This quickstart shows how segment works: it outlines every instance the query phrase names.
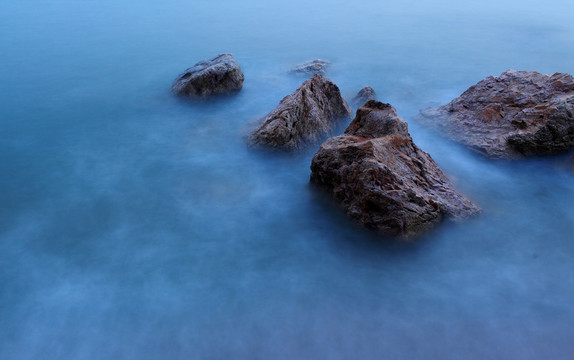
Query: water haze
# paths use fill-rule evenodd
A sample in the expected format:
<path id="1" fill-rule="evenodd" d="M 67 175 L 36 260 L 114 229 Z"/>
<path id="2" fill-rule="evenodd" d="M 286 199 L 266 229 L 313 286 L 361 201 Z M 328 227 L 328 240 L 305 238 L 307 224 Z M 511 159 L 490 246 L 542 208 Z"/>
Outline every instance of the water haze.
<path id="1" fill-rule="evenodd" d="M 168 1 L 4 1 L 0 3 L 0 358 L 6 360 L 61 359 L 570 359 L 574 350 L 574 174 L 564 165 L 565 155 L 508 162 L 487 160 L 417 123 L 419 109 L 448 102 L 481 79 L 511 69 L 574 73 L 574 4 L 562 1 L 358 1 Z M 483 208 L 481 216 L 458 224 L 445 223 L 411 243 L 396 243 L 354 225 L 331 200 L 309 185 L 309 165 L 318 143 L 295 155 L 248 150 L 245 137 L 254 121 L 270 111 L 306 78 L 287 73 L 294 64 L 319 57 L 333 62 L 328 74 L 349 101 L 363 85 L 373 87 L 382 101 L 391 103 L 408 123 L 415 144 L 431 154 L 459 190 Z M 244 89 L 235 96 L 202 102 L 186 101 L 170 94 L 171 81 L 186 68 L 224 52 L 232 52 L 245 73 Z"/>

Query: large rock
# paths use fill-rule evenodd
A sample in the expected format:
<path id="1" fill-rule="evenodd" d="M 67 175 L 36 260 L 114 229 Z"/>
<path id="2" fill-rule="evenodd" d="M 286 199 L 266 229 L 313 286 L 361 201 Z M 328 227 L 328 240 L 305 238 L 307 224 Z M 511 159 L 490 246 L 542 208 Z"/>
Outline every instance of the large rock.
<path id="1" fill-rule="evenodd" d="M 574 147 L 574 79 L 570 74 L 556 73 L 550 76 L 534 72 L 507 70 L 498 77 L 489 76 L 467 90 L 459 97 L 443 106 L 422 111 L 422 119 L 438 127 L 449 137 L 485 154 L 493 158 L 518 158 L 532 155 L 557 153 Z"/>
<path id="2" fill-rule="evenodd" d="M 316 59 L 302 63 L 301 63 L 293 67 L 290 71 L 291 73 L 302 74 L 313 75 L 317 73 L 325 75 L 327 68 L 332 64 L 326 60 Z"/>
<path id="3" fill-rule="evenodd" d="M 396 110 L 390 105 L 371 100 L 357 110 L 356 116 L 343 135 L 328 139 L 314 156 L 311 165 L 311 182 L 327 190 L 342 206 L 350 217 L 367 227 L 378 230 L 385 234 L 402 237 L 409 237 L 429 228 L 445 218 L 458 219 L 466 218 L 479 212 L 479 208 L 454 190 L 451 184 L 431 157 L 414 144 L 408 132 L 407 123 L 397 115 Z"/>
<path id="4" fill-rule="evenodd" d="M 351 110 L 341 95 L 339 89 L 334 83 L 318 74 L 304 82 L 294 93 L 285 97 L 274 110 L 262 119 L 262 123 L 248 138 L 249 145 L 262 146 L 279 149 L 290 150 L 297 150 L 307 143 L 316 141 L 321 137 L 332 131 L 337 121 L 342 118 L 350 118 Z"/>
<path id="5" fill-rule="evenodd" d="M 242 87 L 244 80 L 244 75 L 240 67 L 231 54 L 222 54 L 210 60 L 201 61 L 181 74 L 174 82 L 171 90 L 178 94 L 190 96 L 197 96 L 201 97 L 211 95 L 220 95 L 239 91 Z"/>
<path id="6" fill-rule="evenodd" d="M 376 100 L 376 94 L 374 90 L 369 86 L 367 86 L 362 88 L 352 100 L 351 102 L 353 106 L 358 107 L 364 105 L 367 101 L 372 100 Z"/>

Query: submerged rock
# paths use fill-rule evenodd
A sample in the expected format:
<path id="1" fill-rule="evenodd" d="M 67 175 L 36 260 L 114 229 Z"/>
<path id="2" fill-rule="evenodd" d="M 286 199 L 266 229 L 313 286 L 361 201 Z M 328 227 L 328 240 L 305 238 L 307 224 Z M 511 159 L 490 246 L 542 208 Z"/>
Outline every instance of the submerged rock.
<path id="1" fill-rule="evenodd" d="M 290 70 L 291 74 L 292 73 L 304 74 L 313 75 L 317 73 L 324 75 L 327 69 L 331 64 L 330 62 L 324 60 L 318 59 L 308 61 L 297 65 Z"/>
<path id="2" fill-rule="evenodd" d="M 220 95 L 238 91 L 241 89 L 244 81 L 244 75 L 240 67 L 231 54 L 222 54 L 212 59 L 199 62 L 181 74 L 174 82 L 172 87 L 172 91 L 178 94 L 192 96 L 199 96 Z"/>
<path id="3" fill-rule="evenodd" d="M 345 118 L 350 118 L 350 108 L 342 97 L 338 88 L 334 83 L 318 74 L 304 82 L 294 93 L 285 97 L 273 111 L 263 118 L 260 126 L 247 138 L 250 145 L 261 146 L 289 150 L 299 149 L 306 143 L 315 141 L 332 131 L 338 119 Z"/>
<path id="4" fill-rule="evenodd" d="M 449 137 L 481 152 L 491 158 L 517 158 L 540 154 L 551 154 L 574 148 L 574 79 L 570 74 L 556 73 L 550 76 L 534 72 L 507 70 L 498 77 L 489 76 L 467 90 L 459 97 L 447 104 L 436 108 L 422 110 L 423 120 L 441 129 Z"/>
<path id="5" fill-rule="evenodd" d="M 367 86 L 363 88 L 362 88 L 352 100 L 351 102 L 353 106 L 358 107 L 364 105 L 367 101 L 372 100 L 376 100 L 376 93 L 371 87 Z"/>
<path id="6" fill-rule="evenodd" d="M 408 132 L 408 124 L 397 115 L 396 111 L 391 105 L 371 100 L 357 110 L 356 116 L 343 135 L 328 139 L 314 156 L 311 165 L 311 182 L 327 190 L 342 206 L 350 217 L 366 227 L 378 230 L 387 235 L 409 237 L 429 228 L 445 218 L 460 219 L 477 214 L 480 209 L 454 190 L 451 184 L 431 157 L 414 144 Z"/>

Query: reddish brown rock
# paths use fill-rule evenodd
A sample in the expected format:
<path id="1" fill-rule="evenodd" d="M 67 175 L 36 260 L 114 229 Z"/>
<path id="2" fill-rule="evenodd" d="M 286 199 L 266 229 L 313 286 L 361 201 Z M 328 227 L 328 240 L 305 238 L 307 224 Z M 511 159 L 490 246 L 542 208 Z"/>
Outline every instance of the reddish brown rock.
<path id="1" fill-rule="evenodd" d="M 312 159 L 311 170 L 311 182 L 327 190 L 342 206 L 350 217 L 367 227 L 378 230 L 385 234 L 402 237 L 409 237 L 431 227 L 446 218 L 459 219 L 471 216 L 479 212 L 479 208 L 457 192 L 432 158 L 414 144 L 408 132 L 407 123 L 397 115 L 396 110 L 390 105 L 371 100 L 357 110 L 356 116 L 343 135 L 331 138 L 326 141 Z"/>
<path id="2" fill-rule="evenodd" d="M 351 110 L 341 95 L 339 89 L 334 83 L 318 74 L 304 82 L 294 93 L 285 97 L 273 111 L 263 118 L 262 122 L 248 138 L 249 144 L 253 146 L 262 146 L 276 149 L 291 150 L 299 149 L 308 143 L 317 141 L 320 137 L 328 134 L 334 127 L 337 121 L 344 118 L 349 119 Z"/>
<path id="3" fill-rule="evenodd" d="M 466 218 L 479 212 L 479 208 L 457 192 L 432 158 L 414 144 L 408 132 L 407 123 L 397 115 L 396 110 L 390 105 L 371 100 L 357 110 L 357 114 L 343 135 L 331 138 L 324 143 L 313 158 L 311 165 L 311 182 L 328 190 L 347 212 L 350 217 L 367 227 L 375 229 L 389 235 L 409 237 L 431 227 L 445 218 L 457 219 Z"/>
<path id="4" fill-rule="evenodd" d="M 443 131 L 447 136 L 472 148 L 492 158 L 516 158 L 535 155 L 556 153 L 574 148 L 574 79 L 570 74 L 556 73 L 550 76 L 534 72 L 507 70 L 498 77 L 490 76 L 471 87 L 458 98 L 443 106 L 422 111 L 422 119 Z"/>

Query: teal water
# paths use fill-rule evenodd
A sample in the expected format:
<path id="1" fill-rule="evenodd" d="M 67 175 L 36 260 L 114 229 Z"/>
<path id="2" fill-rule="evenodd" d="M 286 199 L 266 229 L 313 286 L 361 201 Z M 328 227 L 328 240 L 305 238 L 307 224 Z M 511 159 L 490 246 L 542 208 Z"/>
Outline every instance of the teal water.
<path id="1" fill-rule="evenodd" d="M 563 165 L 564 156 L 509 162 L 487 160 L 417 124 L 416 115 L 421 108 L 447 102 L 481 79 L 511 69 L 574 73 L 574 5 L 559 1 L 395 1 L 245 1 L 38 1 L 0 1 L 0 359 L 569 359 L 574 349 L 574 174 Z M 299 154 L 270 154 L 248 150 L 244 139 L 253 121 L 270 111 L 305 79 L 286 73 L 293 64 L 320 57 L 334 62 L 328 75 L 348 99 L 368 84 L 406 120 L 415 142 L 438 162 L 460 190 L 485 209 L 480 217 L 460 224 L 445 224 L 412 243 L 394 243 L 354 226 L 333 203 L 308 185 L 310 161 L 318 144 Z M 199 103 L 176 98 L 168 92 L 172 81 L 184 68 L 223 52 L 233 53 L 245 72 L 244 89 L 237 96 Z"/>

